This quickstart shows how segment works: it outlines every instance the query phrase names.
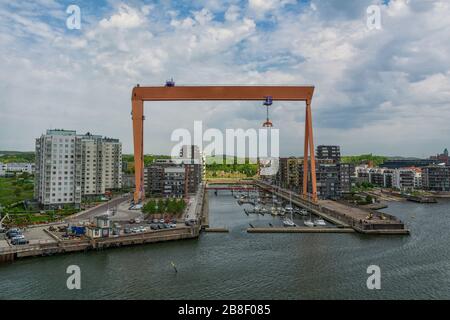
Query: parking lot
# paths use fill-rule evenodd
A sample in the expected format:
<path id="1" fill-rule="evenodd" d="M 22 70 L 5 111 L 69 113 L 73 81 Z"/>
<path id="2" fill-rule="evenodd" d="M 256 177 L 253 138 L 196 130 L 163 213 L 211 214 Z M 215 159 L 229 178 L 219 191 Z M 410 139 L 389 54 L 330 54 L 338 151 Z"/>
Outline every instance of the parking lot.
<path id="1" fill-rule="evenodd" d="M 21 244 L 17 244 L 17 246 L 29 244 L 30 245 L 38 244 L 42 244 L 56 242 L 49 234 L 44 231 L 44 229 L 49 227 L 33 227 L 31 228 L 24 228 L 20 229 L 20 234 L 22 234 L 27 243 Z M 0 234 L 0 248 L 9 248 L 15 246 L 7 236 L 7 232 Z"/>

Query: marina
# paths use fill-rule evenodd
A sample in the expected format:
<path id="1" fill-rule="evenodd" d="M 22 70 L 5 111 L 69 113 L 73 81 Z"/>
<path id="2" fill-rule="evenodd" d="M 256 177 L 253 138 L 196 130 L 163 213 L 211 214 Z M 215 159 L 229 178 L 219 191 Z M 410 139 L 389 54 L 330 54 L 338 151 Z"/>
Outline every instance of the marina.
<path id="1" fill-rule="evenodd" d="M 187 218 L 200 222 L 189 226 L 173 224 L 174 229 L 158 230 L 149 230 L 138 234 L 125 234 L 118 231 L 115 236 L 95 239 L 92 233 L 90 238 L 65 239 L 60 237 L 51 230 L 55 227 L 43 227 L 42 232 L 46 234 L 45 241 L 41 239 L 30 244 L 12 246 L 7 240 L 0 240 L 0 262 L 13 261 L 20 258 L 34 256 L 45 256 L 63 253 L 101 249 L 106 248 L 166 241 L 198 238 L 201 231 L 209 233 L 229 233 L 228 227 L 210 225 L 209 218 L 208 200 L 212 193 L 217 197 L 218 191 L 228 193 L 236 202 L 246 216 L 272 216 L 272 221 L 265 226 L 251 226 L 246 232 L 255 233 L 346 233 L 352 230 L 360 233 L 382 235 L 408 235 L 409 231 L 399 219 L 392 215 L 385 213 L 380 213 L 349 206 L 335 201 L 321 200 L 317 203 L 310 202 L 289 191 L 267 184 L 261 181 L 253 181 L 253 185 L 246 184 L 240 187 L 232 186 L 224 186 L 218 187 L 213 184 L 205 185 L 193 199 L 190 209 L 186 212 Z"/>
<path id="2" fill-rule="evenodd" d="M 450 257 L 446 246 L 450 239 L 447 231 L 450 226 L 448 216 L 449 200 L 445 199 L 432 206 L 411 202 L 391 202 L 384 213 L 397 215 L 411 230 L 411 236 L 369 236 L 349 229 L 347 234 L 334 233 L 332 228 L 323 233 L 313 232 L 322 228 L 308 228 L 311 232 L 296 232 L 295 228 L 283 228 L 280 217 L 269 215 L 245 215 L 230 192 L 220 192 L 216 197 L 211 189 L 207 194 L 209 198 L 209 224 L 213 227 L 228 228 L 228 233 L 203 233 L 196 238 L 123 247 L 107 250 L 90 250 L 39 258 L 18 259 L 13 263 L 0 264 L 0 297 L 4 299 L 53 299 L 63 297 L 69 299 L 271 299 L 275 296 L 279 299 L 351 299 L 355 297 L 366 299 L 450 298 L 447 273 Z M 366 285 L 367 276 L 366 267 L 374 263 L 381 267 L 383 279 L 382 290 L 367 290 Z M 75 264 L 82 269 L 82 290 L 66 290 L 65 285 L 67 278 L 66 267 Z M 283 231 L 275 233 L 262 231 L 258 232 L 260 228 L 270 229 L 269 223 Z M 294 222 L 304 229 L 301 216 L 293 214 Z M 256 232 L 248 231 L 249 223 L 253 225 Z M 178 272 L 173 271 L 172 260 L 176 265 Z"/>

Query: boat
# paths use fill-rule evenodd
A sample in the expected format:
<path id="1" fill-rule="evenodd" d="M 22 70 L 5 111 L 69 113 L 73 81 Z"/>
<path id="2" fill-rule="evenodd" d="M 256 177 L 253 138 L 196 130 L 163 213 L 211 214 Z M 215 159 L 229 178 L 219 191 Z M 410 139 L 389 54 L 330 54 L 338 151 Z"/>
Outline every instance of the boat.
<path id="1" fill-rule="evenodd" d="M 272 215 L 276 216 L 277 214 L 278 216 L 278 211 L 277 207 L 273 206 L 272 206 L 270 210 Z"/>
<path id="2" fill-rule="evenodd" d="M 314 222 L 315 225 L 322 226 L 326 226 L 326 224 L 324 220 L 319 218 L 320 219 L 316 219 Z"/>
<path id="3" fill-rule="evenodd" d="M 287 218 L 286 217 L 283 221 L 283 225 L 286 227 L 295 227 L 296 225 L 291 219 Z"/>
<path id="4" fill-rule="evenodd" d="M 288 205 L 286 205 L 284 209 L 285 209 L 285 213 L 290 214 L 292 214 L 294 211 L 294 207 L 293 209 L 291 196 L 290 194 L 290 201 Z"/>
<path id="5" fill-rule="evenodd" d="M 244 212 L 247 214 L 260 214 L 264 215 L 264 213 L 267 213 L 267 209 L 260 207 L 262 206 L 256 205 L 255 206 L 255 207 L 251 209 L 244 209 Z"/>
<path id="6" fill-rule="evenodd" d="M 314 227 L 316 226 L 314 222 L 312 221 L 311 216 L 311 212 L 308 220 L 304 220 L 304 225 L 308 227 Z"/>
<path id="7" fill-rule="evenodd" d="M 293 212 L 293 211 L 294 210 L 290 210 L 290 218 L 287 218 L 287 217 L 283 219 L 283 225 L 286 227 L 296 227 L 296 225 L 293 221 L 293 216 L 292 218 Z M 290 208 L 292 209 L 292 207 Z"/>
<path id="8" fill-rule="evenodd" d="M 301 209 L 298 211 L 298 215 L 299 214 L 303 216 L 306 216 L 308 213 L 309 212 L 305 209 Z"/>
<path id="9" fill-rule="evenodd" d="M 304 225 L 308 227 L 314 227 L 315 225 L 313 221 L 309 219 L 304 221 Z"/>

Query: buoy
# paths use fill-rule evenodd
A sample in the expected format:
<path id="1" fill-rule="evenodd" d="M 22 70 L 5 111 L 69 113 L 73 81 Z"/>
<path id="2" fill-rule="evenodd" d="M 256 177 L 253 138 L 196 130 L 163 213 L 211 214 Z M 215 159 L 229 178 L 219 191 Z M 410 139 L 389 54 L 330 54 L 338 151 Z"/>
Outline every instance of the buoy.
<path id="1" fill-rule="evenodd" d="M 178 272 L 175 264 L 173 263 L 175 262 L 171 262 L 171 264 L 174 269 L 175 273 L 177 273 Z"/>

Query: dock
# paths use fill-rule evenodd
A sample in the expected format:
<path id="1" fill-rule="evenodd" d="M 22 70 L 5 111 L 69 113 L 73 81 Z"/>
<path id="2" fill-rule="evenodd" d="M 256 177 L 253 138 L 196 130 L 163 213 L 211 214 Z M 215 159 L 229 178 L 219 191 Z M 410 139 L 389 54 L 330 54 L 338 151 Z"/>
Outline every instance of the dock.
<path id="1" fill-rule="evenodd" d="M 205 233 L 206 232 L 219 233 L 227 233 L 230 231 L 226 228 L 217 227 L 215 228 L 204 228 Z"/>
<path id="2" fill-rule="evenodd" d="M 255 228 L 248 228 L 247 231 L 249 233 L 353 233 L 356 231 L 351 228 L 319 228 L 313 227 L 315 228 L 305 227 L 257 227 Z"/>
<path id="3" fill-rule="evenodd" d="M 341 228 L 352 228 L 359 233 L 370 234 L 399 235 L 408 235 L 410 232 L 405 226 L 403 222 L 394 216 L 386 213 L 381 213 L 374 210 L 366 209 L 356 206 L 336 201 L 328 200 L 319 200 L 315 202 L 310 201 L 291 191 L 257 180 L 254 184 L 266 191 L 272 193 L 288 201 L 290 201 L 297 206 L 304 208 L 316 215 L 321 217 L 325 220 Z"/>
<path id="4" fill-rule="evenodd" d="M 406 199 L 409 201 L 420 203 L 437 203 L 437 200 L 435 198 L 423 196 L 408 196 Z"/>

